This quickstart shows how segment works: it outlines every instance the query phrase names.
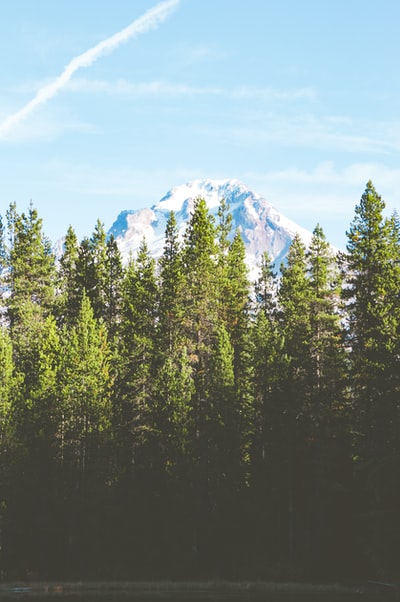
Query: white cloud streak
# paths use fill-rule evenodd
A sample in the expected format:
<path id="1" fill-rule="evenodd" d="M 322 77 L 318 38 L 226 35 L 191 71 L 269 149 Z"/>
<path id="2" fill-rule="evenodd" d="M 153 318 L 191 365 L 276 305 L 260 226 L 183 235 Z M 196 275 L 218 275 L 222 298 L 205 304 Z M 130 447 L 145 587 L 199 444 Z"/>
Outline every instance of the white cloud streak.
<path id="1" fill-rule="evenodd" d="M 61 74 L 55 80 L 39 89 L 34 98 L 19 110 L 5 119 L 0 125 L 0 138 L 5 138 L 10 131 L 24 120 L 38 107 L 57 95 L 59 91 L 66 86 L 76 71 L 84 67 L 89 67 L 98 59 L 104 55 L 111 52 L 124 43 L 140 34 L 156 28 L 161 24 L 178 4 L 180 0 L 165 0 L 147 11 L 140 17 L 131 23 L 130 25 L 74 58 L 68 63 Z"/>
<path id="2" fill-rule="evenodd" d="M 398 151 L 400 147 L 400 125 L 398 121 L 384 123 L 371 121 L 359 121 L 351 119 L 308 113 L 299 113 L 295 115 L 289 115 L 282 112 L 248 110 L 237 117 L 235 124 L 229 127 L 223 126 L 198 129 L 195 133 L 209 136 L 238 146 L 242 149 L 245 145 L 254 148 L 256 144 L 272 145 L 276 148 L 281 147 L 335 151 L 346 153 L 389 155 L 393 151 Z"/>
<path id="3" fill-rule="evenodd" d="M 213 86 L 193 86 L 181 83 L 162 81 L 140 82 L 133 82 L 121 79 L 113 81 L 95 80 L 90 80 L 82 78 L 77 78 L 68 84 L 68 91 L 83 93 L 106 93 L 110 95 L 153 96 L 159 95 L 182 96 L 218 96 L 242 100 L 292 102 L 302 100 L 314 102 L 317 98 L 317 92 L 311 88 L 290 89 L 286 90 L 267 87 L 251 87 L 245 86 L 230 88 L 225 88 Z"/>
<path id="4" fill-rule="evenodd" d="M 170 83 L 163 81 L 141 82 L 132 82 L 124 80 L 109 81 L 99 80 L 90 80 L 78 78 L 68 84 L 68 91 L 83 93 L 97 93 L 113 95 L 125 95 L 134 97 L 151 96 L 192 96 L 209 95 L 216 96 L 224 94 L 221 89 L 214 87 L 198 87 L 177 83 Z"/>

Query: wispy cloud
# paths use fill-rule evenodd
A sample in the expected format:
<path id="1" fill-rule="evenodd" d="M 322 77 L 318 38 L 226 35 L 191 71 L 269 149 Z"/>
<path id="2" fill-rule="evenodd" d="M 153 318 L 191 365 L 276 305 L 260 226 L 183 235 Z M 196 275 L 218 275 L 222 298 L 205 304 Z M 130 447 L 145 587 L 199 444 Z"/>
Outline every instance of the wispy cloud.
<path id="1" fill-rule="evenodd" d="M 243 86 L 233 90 L 233 96 L 238 98 L 249 99 L 274 100 L 283 101 L 292 101 L 304 99 L 307 100 L 314 100 L 318 97 L 316 91 L 312 88 L 304 88 L 284 90 L 266 87 L 263 88 L 251 86 Z"/>
<path id="2" fill-rule="evenodd" d="M 171 83 L 163 81 L 141 82 L 133 82 L 122 79 L 114 81 L 98 80 L 89 80 L 82 77 L 68 83 L 68 91 L 87 93 L 97 93 L 113 95 L 142 96 L 178 96 L 219 95 L 223 93 L 221 89 L 216 87 L 200 87 L 179 83 Z"/>
<path id="3" fill-rule="evenodd" d="M 39 106 L 45 103 L 52 98 L 62 89 L 66 86 L 76 71 L 84 67 L 89 67 L 98 59 L 104 55 L 111 52 L 130 39 L 142 33 L 158 27 L 178 4 L 180 0 L 166 0 L 156 5 L 130 24 L 130 25 L 81 54 L 72 59 L 66 66 L 61 74 L 55 80 L 39 89 L 34 98 L 19 110 L 0 123 L 0 138 L 5 138 L 10 131 L 24 120 Z"/>
<path id="4" fill-rule="evenodd" d="M 288 102 L 301 100 L 314 101 L 317 97 L 317 92 L 312 88 L 305 88 L 283 89 L 268 87 L 246 86 L 226 88 L 215 86 L 195 86 L 177 82 L 160 81 L 144 82 L 137 82 L 121 79 L 115 81 L 97 80 L 90 80 L 83 78 L 77 78 L 68 83 L 68 90 L 76 92 L 89 93 L 106 93 L 111 95 L 152 96 L 160 95 L 183 96 L 208 96 L 221 96 L 241 100 L 284 101 Z"/>
<path id="5" fill-rule="evenodd" d="M 395 121 L 386 123 L 307 113 L 292 114 L 288 115 L 281 111 L 256 111 L 247 108 L 245 112 L 238 114 L 235 127 L 228 127 L 202 128 L 203 134 L 241 146 L 247 145 L 253 147 L 258 144 L 292 148 L 315 149 L 326 151 L 339 151 L 344 153 L 373 154 L 387 155 L 394 151 L 398 151 L 400 147 L 400 124 Z"/>
<path id="6" fill-rule="evenodd" d="M 271 172 L 266 172 L 263 177 L 267 183 L 280 182 L 291 184 L 323 185 L 325 189 L 332 186 L 334 187 L 345 188 L 352 191 L 357 190 L 361 193 L 364 186 L 368 180 L 372 179 L 377 187 L 379 192 L 382 192 L 390 198 L 392 203 L 398 203 L 400 200 L 400 168 L 390 166 L 375 162 L 356 162 L 339 169 L 332 160 L 320 163 L 310 170 L 306 170 L 297 168 L 290 168 L 279 171 Z"/>

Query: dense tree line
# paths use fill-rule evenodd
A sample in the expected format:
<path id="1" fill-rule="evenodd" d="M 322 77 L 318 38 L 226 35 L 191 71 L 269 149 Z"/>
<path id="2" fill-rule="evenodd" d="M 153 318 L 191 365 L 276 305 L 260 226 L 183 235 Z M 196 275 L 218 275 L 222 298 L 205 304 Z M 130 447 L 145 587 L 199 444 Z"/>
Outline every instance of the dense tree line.
<path id="1" fill-rule="evenodd" d="M 222 200 L 216 221 L 209 213 L 205 201 L 198 198 L 182 239 L 172 211 L 168 219 L 163 256 L 155 262 L 144 239 L 137 254 L 124 267 L 114 238 L 108 238 L 100 221 L 91 236 L 79 242 L 71 226 L 67 233 L 62 257 L 56 260 L 35 208 L 20 214 L 12 203 L 0 225 L 1 316 L 0 339 L 0 566 L 2 577 L 79 578 L 176 578 L 206 576 L 260 578 L 319 578 L 398 575 L 400 476 L 400 226 L 397 216 L 384 217 L 384 202 L 369 181 L 349 229 L 347 251 L 334 255 L 319 224 L 307 249 L 296 235 L 278 278 L 268 255 L 262 257 L 257 283 L 249 282 L 242 237 L 231 231 L 230 207 Z"/>

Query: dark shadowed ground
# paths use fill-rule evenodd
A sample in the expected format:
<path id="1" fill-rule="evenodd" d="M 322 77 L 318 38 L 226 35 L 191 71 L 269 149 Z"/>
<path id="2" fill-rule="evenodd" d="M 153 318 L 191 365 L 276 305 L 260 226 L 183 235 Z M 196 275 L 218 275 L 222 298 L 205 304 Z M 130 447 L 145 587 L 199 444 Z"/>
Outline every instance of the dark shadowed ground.
<path id="1" fill-rule="evenodd" d="M 351 602 L 356 600 L 370 602 L 378 602 L 385 600 L 400 600 L 398 587 L 390 584 L 369 583 L 365 585 L 354 585 L 326 584 L 322 585 L 285 583 L 247 582 L 116 582 L 105 583 L 97 582 L 73 583 L 54 582 L 50 583 L 9 583 L 0 585 L 0 601 L 33 599 L 39 601 L 53 602 L 57 600 L 87 602 L 105 601 L 110 602 L 126 602 L 130 600 L 137 602 L 262 602 Z"/>

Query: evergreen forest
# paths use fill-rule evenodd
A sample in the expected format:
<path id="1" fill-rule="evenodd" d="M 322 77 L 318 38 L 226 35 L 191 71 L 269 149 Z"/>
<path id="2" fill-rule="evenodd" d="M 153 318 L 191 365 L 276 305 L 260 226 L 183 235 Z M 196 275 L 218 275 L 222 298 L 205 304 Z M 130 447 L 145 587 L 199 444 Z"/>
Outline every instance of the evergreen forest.
<path id="1" fill-rule="evenodd" d="M 143 239 L 138 253 L 124 266 L 116 243 L 98 220 L 92 235 L 79 242 L 72 226 L 67 231 L 62 257 L 56 258 L 33 205 L 21 214 L 13 202 L 0 222 L 0 579 L 182 579 L 207 578 L 287 580 L 396 579 L 400 577 L 400 227 L 398 215 L 385 216 L 385 204 L 369 181 L 348 228 L 346 250 L 334 255 L 320 225 L 316 226 L 308 249 L 296 235 L 278 275 L 267 253 L 262 258 L 257 282 L 249 282 L 243 239 L 232 230 L 228 203 L 221 201 L 217 220 L 209 214 L 205 200 L 198 198 L 182 239 L 173 212 L 168 217 L 163 254 L 156 262 Z"/>

